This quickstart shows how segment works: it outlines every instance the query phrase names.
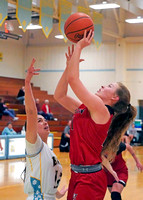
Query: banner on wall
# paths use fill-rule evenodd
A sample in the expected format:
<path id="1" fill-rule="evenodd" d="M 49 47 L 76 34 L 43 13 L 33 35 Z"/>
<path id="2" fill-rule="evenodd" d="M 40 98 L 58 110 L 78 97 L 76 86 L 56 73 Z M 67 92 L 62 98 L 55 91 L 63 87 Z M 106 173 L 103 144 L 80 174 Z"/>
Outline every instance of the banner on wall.
<path id="1" fill-rule="evenodd" d="M 93 40 L 97 47 L 99 47 L 101 45 L 102 39 L 102 27 L 103 15 L 99 13 L 93 12 L 93 17 L 92 17 L 94 25 L 94 36 Z"/>
<path id="2" fill-rule="evenodd" d="M 1 26 L 7 17 L 8 3 L 8 1 L 6 0 L 0 0 L 0 26 Z"/>
<path id="3" fill-rule="evenodd" d="M 17 0 L 16 16 L 19 23 L 22 27 L 22 29 L 25 33 L 26 30 L 26 27 L 31 23 L 31 19 L 32 5 L 32 0 Z"/>
<path id="4" fill-rule="evenodd" d="M 81 12 L 86 14 L 90 16 L 90 10 L 87 8 L 83 8 L 85 7 L 78 6 L 78 12 Z"/>
<path id="5" fill-rule="evenodd" d="M 59 29 L 61 33 L 64 37 L 64 41 L 67 42 L 68 39 L 67 38 L 65 35 L 64 30 L 64 26 L 65 22 L 70 15 L 71 15 L 72 7 L 72 3 L 69 2 L 65 0 L 60 0 L 59 3 L 59 13 L 60 11 L 59 20 Z"/>
<path id="6" fill-rule="evenodd" d="M 2 62 L 3 58 L 3 53 L 0 52 L 0 62 Z"/>
<path id="7" fill-rule="evenodd" d="M 41 0 L 40 3 L 40 18 L 39 23 L 42 27 L 43 32 L 46 37 L 47 39 L 48 37 L 51 32 L 53 28 L 53 12 L 54 4 L 54 0 Z"/>

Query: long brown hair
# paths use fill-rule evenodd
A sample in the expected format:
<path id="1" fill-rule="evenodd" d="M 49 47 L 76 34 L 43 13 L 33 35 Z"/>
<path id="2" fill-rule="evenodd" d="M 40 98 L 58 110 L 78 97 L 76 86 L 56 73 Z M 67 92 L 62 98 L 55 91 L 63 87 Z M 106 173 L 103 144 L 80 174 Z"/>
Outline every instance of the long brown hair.
<path id="1" fill-rule="evenodd" d="M 119 146 L 122 137 L 128 128 L 130 124 L 131 124 L 135 117 L 137 112 L 135 107 L 133 107 L 130 103 L 130 93 L 126 86 L 125 86 L 121 83 L 119 82 L 117 83 L 119 87 L 116 92 L 116 93 L 119 97 L 119 101 L 115 103 L 112 107 L 113 108 L 115 113 L 113 117 L 108 131 L 108 135 L 103 145 L 103 146 L 101 154 L 103 155 L 107 154 L 106 155 L 109 160 L 112 160 L 115 156 Z"/>

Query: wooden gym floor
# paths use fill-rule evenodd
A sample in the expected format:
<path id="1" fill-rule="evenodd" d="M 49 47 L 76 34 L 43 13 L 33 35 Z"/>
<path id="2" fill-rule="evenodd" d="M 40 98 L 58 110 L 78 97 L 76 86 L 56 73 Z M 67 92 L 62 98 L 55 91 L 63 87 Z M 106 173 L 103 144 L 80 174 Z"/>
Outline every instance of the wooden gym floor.
<path id="1" fill-rule="evenodd" d="M 20 175 L 24 168 L 24 160 L 22 157 L 21 159 L 1 160 L 0 163 L 0 200 L 25 200 L 27 196 L 28 195 L 24 194 L 23 187 L 23 183 L 21 179 L 20 180 Z M 125 160 L 126 160 L 129 171 L 129 177 L 127 185 L 124 189 L 122 193 L 122 199 L 125 200 L 143 200 L 143 171 L 142 173 L 137 170 L 135 163 L 132 157 L 129 153 L 129 152 L 125 151 L 123 155 L 124 155 Z M 70 166 L 69 158 L 69 154 L 67 153 L 60 153 L 58 148 L 57 148 L 53 150 L 56 154 L 63 167 L 63 175 L 62 180 L 60 184 L 59 189 L 65 184 L 68 188 L 68 183 L 70 176 L 70 171 L 69 164 Z M 143 165 L 143 146 L 134 146 L 133 148 L 137 156 Z M 104 200 L 110 200 L 110 195 L 108 191 L 107 190 Z M 66 200 L 66 196 L 62 198 L 60 199 L 62 200 Z"/>

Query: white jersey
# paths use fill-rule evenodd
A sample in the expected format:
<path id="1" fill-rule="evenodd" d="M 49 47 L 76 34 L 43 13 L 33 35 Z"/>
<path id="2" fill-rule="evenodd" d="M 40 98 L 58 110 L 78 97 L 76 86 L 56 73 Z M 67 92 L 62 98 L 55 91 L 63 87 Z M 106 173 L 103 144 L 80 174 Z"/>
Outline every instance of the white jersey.
<path id="1" fill-rule="evenodd" d="M 27 200 L 56 200 L 55 196 L 62 174 L 62 167 L 58 160 L 57 159 L 55 154 L 50 149 L 47 144 L 43 143 L 39 135 L 37 135 L 37 140 L 35 144 L 32 144 L 27 141 L 26 142 L 26 150 L 28 155 L 29 155 L 26 159 L 26 176 L 24 186 L 24 192 L 28 194 L 28 196 Z"/>

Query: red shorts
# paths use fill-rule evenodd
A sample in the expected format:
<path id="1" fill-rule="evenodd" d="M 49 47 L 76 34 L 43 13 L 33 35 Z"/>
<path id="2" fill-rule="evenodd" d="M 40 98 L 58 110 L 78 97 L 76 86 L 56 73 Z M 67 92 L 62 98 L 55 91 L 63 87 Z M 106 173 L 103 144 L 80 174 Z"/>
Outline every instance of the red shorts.
<path id="1" fill-rule="evenodd" d="M 97 172 L 93 173 L 86 174 L 76 173 L 71 170 L 71 177 L 69 185 L 68 194 L 67 200 L 92 200 L 94 199 L 99 200 L 103 200 L 106 192 L 107 186 L 107 182 L 106 175 L 103 169 L 102 170 Z"/>
<path id="2" fill-rule="evenodd" d="M 118 176 L 121 184 L 123 184 L 125 186 L 128 179 L 128 169 L 125 165 L 122 169 L 116 171 L 117 170 L 115 170 Z M 112 175 L 107 171 L 106 170 L 107 179 L 107 183 L 108 187 L 112 187 L 113 183 L 116 182 L 116 181 Z"/>

